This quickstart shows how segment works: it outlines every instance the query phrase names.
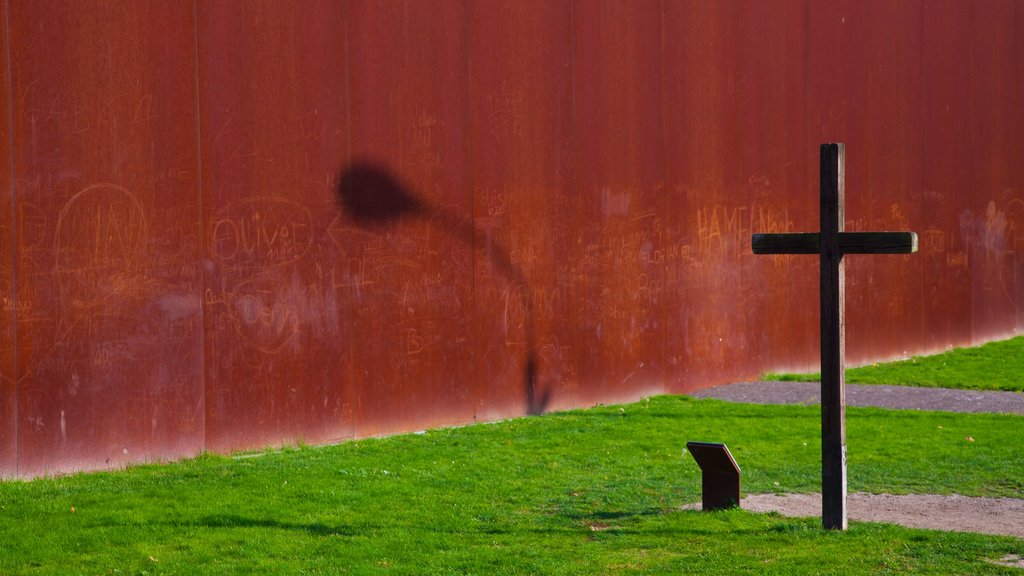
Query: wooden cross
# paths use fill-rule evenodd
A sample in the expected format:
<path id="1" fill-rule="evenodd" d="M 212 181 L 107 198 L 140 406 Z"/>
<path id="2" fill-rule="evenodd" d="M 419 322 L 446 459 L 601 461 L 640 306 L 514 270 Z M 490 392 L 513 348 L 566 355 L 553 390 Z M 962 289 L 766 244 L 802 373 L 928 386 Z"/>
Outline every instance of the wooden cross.
<path id="1" fill-rule="evenodd" d="M 845 352 L 845 324 L 844 313 L 845 291 L 843 255 L 848 254 L 909 254 L 917 251 L 917 235 L 913 232 L 844 232 L 845 149 L 843 144 L 822 144 L 820 151 L 820 233 L 754 234 L 751 240 L 754 254 L 820 254 L 820 308 L 822 447 L 822 518 L 825 529 L 847 529 L 847 510 L 845 398 L 844 360 Z"/>

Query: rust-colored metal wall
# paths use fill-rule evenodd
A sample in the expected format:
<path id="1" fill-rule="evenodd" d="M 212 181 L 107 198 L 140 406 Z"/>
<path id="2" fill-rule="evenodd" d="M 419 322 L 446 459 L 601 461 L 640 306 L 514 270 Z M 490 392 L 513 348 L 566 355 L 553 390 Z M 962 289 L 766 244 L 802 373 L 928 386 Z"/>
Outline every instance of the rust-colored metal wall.
<path id="1" fill-rule="evenodd" d="M 913 229 L 921 235 L 921 251 L 909 256 L 850 257 L 847 299 L 850 358 L 865 361 L 1007 336 L 1024 330 L 1024 38 L 1020 2 L 740 1 L 407 0 L 126 2 L 6 0 L 2 10 L 0 161 L 0 477 L 26 477 L 300 441 L 323 442 L 627 399 L 654 392 L 683 392 L 780 368 L 814 367 L 817 360 L 817 259 L 797 256 L 753 257 L 748 246 L 751 233 L 817 229 L 817 145 L 835 140 L 847 143 L 848 230 Z"/>
<path id="2" fill-rule="evenodd" d="M 332 188 L 345 157 L 345 7 L 337 2 L 273 1 L 236 2 L 224 0 L 196 4 L 194 69 L 198 106 L 191 115 L 199 121 L 192 150 L 200 169 L 200 216 L 194 224 L 201 230 L 201 272 L 204 350 L 204 389 L 205 449 L 227 451 L 300 439 L 310 442 L 332 441 L 352 436 L 353 373 L 358 330 L 353 321 L 355 306 L 343 271 L 349 249 L 336 226 L 338 216 Z"/>
<path id="3" fill-rule="evenodd" d="M 1 466 L 22 476 L 119 465 L 130 462 L 194 454 L 204 447 L 202 325 L 199 295 L 200 241 L 198 194 L 194 21 L 192 11 L 163 3 L 128 8 L 111 2 L 11 2 L 4 5 L 6 60 L 5 108 L 9 129 L 4 167 L 11 185 L 5 212 L 11 236 L 5 238 L 4 255 L 14 261 L 4 267 L 4 282 L 14 286 L 14 326 L 5 326 L 5 394 L 14 407 L 4 413 L 4 429 L 12 428 L 16 455 Z"/>
<path id="4" fill-rule="evenodd" d="M 580 261 L 578 198 L 575 192 L 575 161 L 573 103 L 573 3 L 565 1 L 494 2 L 469 2 L 470 54 L 471 177 L 473 194 L 475 356 L 479 367 L 476 404 L 478 417 L 486 419 L 574 405 L 587 397 L 580 389 L 578 316 Z"/>
<path id="5" fill-rule="evenodd" d="M 0 164 L 0 241 L 2 248 L 0 255 L 0 298 L 3 304 L 0 320 L 0 406 L 0 478 L 14 476 L 17 471 L 17 377 L 14 367 L 16 352 L 16 330 L 14 282 L 15 236 L 10 160 L 11 127 L 9 105 L 5 111 L 0 111 Z M 7 47 L 8 11 L 4 10 L 0 17 L 5 41 L 0 46 L 0 56 L 4 65 L 0 66 L 0 89 L 5 97 L 5 102 L 9 101 L 10 84 Z"/>
<path id="6" fill-rule="evenodd" d="M 354 305 L 356 434 L 363 436 L 473 420 L 475 399 L 473 236 L 469 149 L 470 143 L 468 44 L 470 36 L 468 13 L 462 2 L 355 2 L 350 5 L 347 24 L 349 53 L 347 83 L 351 100 L 347 134 L 351 143 L 347 171 L 340 177 L 343 194 L 339 217 L 347 223 L 348 255 L 356 288 L 349 297 Z M 378 182 L 389 184 L 384 191 Z"/>

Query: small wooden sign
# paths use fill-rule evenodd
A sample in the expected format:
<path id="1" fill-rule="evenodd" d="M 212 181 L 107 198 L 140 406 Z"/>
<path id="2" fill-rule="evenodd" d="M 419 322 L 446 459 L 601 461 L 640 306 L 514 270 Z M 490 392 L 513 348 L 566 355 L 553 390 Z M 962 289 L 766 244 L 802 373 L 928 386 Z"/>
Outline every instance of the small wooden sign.
<path id="1" fill-rule="evenodd" d="M 740 506 L 740 469 L 738 465 L 725 444 L 690 441 L 686 446 L 702 471 L 702 509 L 706 511 L 736 507 Z"/>

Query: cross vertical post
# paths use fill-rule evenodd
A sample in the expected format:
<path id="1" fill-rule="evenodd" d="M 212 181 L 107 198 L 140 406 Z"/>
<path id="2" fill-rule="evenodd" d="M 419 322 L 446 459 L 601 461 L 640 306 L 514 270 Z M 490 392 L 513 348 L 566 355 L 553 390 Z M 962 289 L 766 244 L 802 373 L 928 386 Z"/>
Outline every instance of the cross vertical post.
<path id="1" fill-rule="evenodd" d="M 914 232 L 844 232 L 845 150 L 843 143 L 822 144 L 820 151 L 820 233 L 753 234 L 752 249 L 755 254 L 818 254 L 820 259 L 820 331 L 822 442 L 822 519 L 825 529 L 847 529 L 847 508 L 846 437 L 844 364 L 845 358 L 845 285 L 844 254 L 909 254 L 917 251 L 918 239 Z"/>
<path id="2" fill-rule="evenodd" d="M 825 529 L 847 529 L 847 512 L 845 390 L 844 362 L 845 357 L 845 265 L 839 242 L 840 235 L 844 230 L 845 148 L 843 144 L 823 144 L 820 150 L 820 326 L 822 453 L 822 518 Z"/>

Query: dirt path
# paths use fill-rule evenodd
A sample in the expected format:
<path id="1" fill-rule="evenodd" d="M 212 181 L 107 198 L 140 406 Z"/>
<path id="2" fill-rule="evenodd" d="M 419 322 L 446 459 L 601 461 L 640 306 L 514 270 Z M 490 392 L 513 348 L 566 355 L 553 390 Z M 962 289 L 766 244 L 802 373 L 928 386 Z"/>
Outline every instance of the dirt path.
<path id="1" fill-rule="evenodd" d="M 864 385 L 846 384 L 847 406 L 866 406 L 887 408 L 979 413 L 1007 413 L 1024 415 L 1024 393 L 997 391 L 960 390 L 950 389 L 880 385 Z M 746 382 L 702 390 L 691 395 L 697 398 L 713 398 L 735 402 L 770 404 L 817 404 L 820 400 L 820 384 L 815 382 Z"/>
<path id="2" fill-rule="evenodd" d="M 964 531 L 1000 535 L 1009 535 L 1024 539 L 1024 500 L 1004 498 L 981 498 L 958 495 L 900 495 L 853 493 L 848 496 L 848 515 L 851 520 L 900 524 L 909 527 L 953 531 Z M 821 494 L 754 494 L 742 499 L 741 508 L 757 512 L 777 512 L 785 516 L 802 517 L 821 517 Z"/>
<path id="3" fill-rule="evenodd" d="M 891 523 L 909 527 L 1014 536 L 1024 539 L 1024 500 L 1007 498 L 980 498 L 957 495 L 882 495 L 855 493 L 848 495 L 848 515 L 851 520 Z M 1024 414 L 1024 394 L 1012 392 L 977 391 L 895 386 L 855 385 L 847 384 L 847 406 L 867 406 L 894 409 L 930 410 L 956 412 Z M 818 404 L 820 395 L 819 383 L 781 382 L 747 382 L 703 390 L 691 395 L 697 398 L 713 398 L 735 402 L 770 404 Z M 821 494 L 752 494 L 743 499 L 740 507 L 757 512 L 777 512 L 785 516 L 821 517 Z M 1024 568 L 1024 562 L 1019 557 L 1004 565 Z"/>

